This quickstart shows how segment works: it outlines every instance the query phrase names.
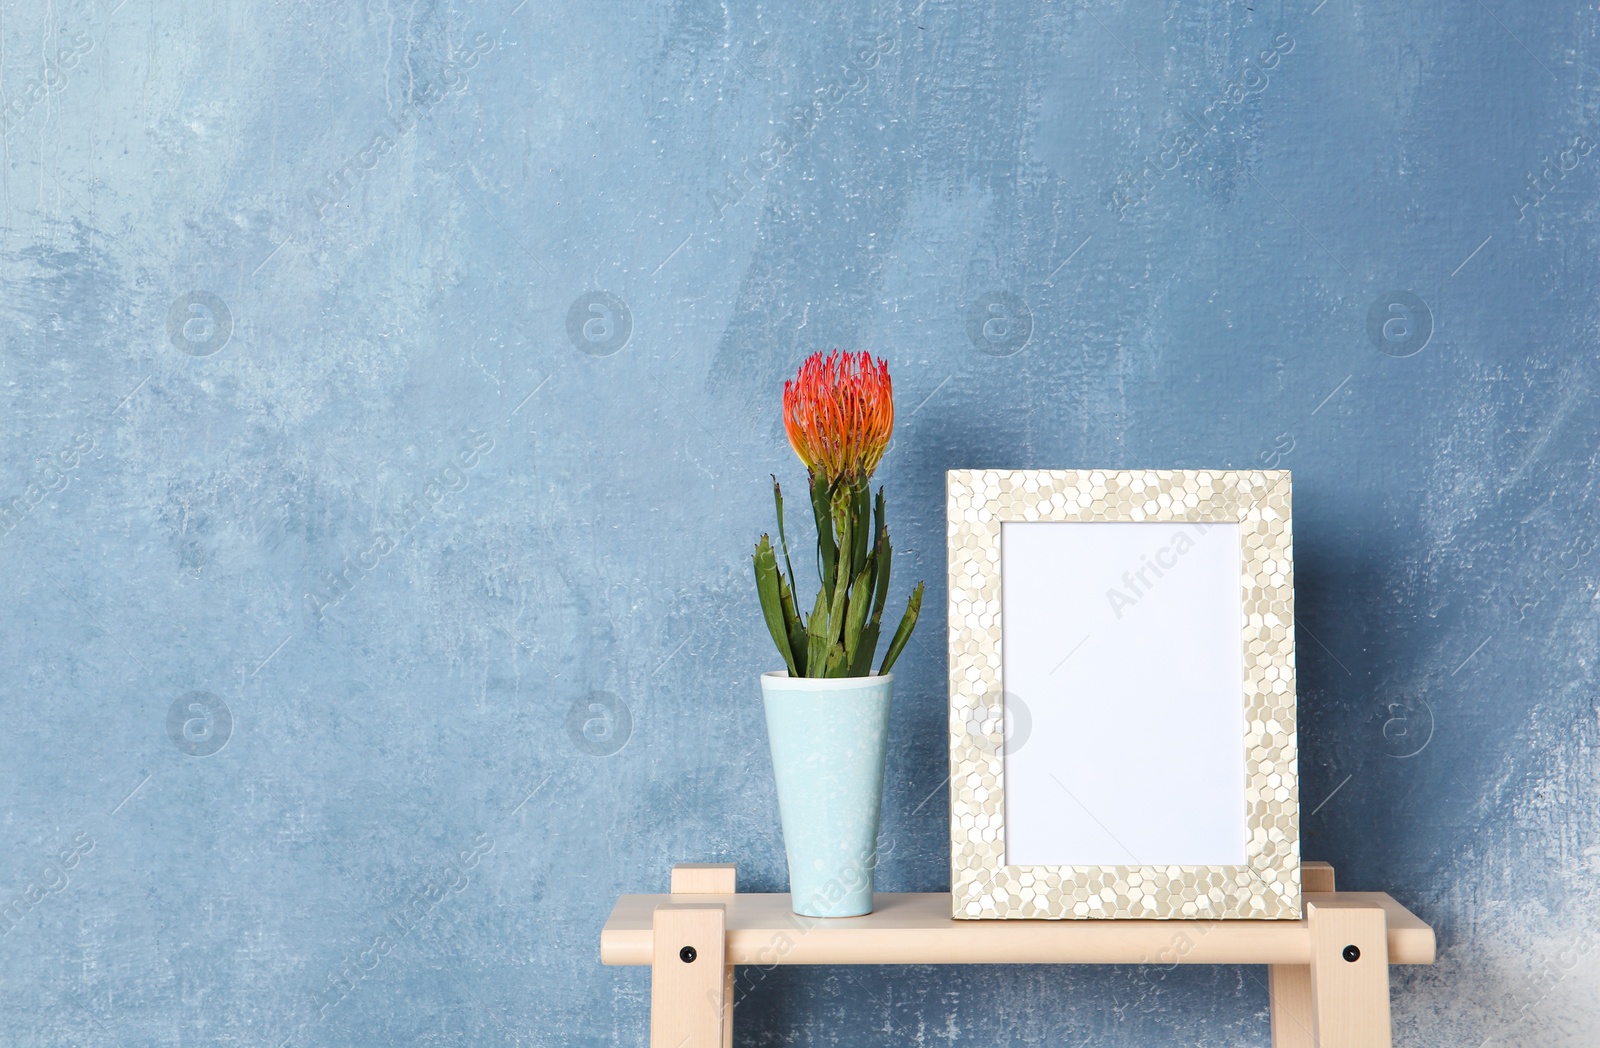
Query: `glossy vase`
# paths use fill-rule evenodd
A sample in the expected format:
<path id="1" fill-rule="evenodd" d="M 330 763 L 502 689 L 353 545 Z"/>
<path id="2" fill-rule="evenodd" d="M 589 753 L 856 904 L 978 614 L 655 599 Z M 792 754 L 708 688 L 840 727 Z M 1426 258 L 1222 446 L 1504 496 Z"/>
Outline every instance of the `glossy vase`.
<path id="1" fill-rule="evenodd" d="M 761 685 L 790 879 L 791 906 L 797 914 L 814 917 L 850 917 L 871 913 L 878 829 L 884 778 L 893 675 L 846 678 L 791 678 L 784 670 L 762 674 Z"/>

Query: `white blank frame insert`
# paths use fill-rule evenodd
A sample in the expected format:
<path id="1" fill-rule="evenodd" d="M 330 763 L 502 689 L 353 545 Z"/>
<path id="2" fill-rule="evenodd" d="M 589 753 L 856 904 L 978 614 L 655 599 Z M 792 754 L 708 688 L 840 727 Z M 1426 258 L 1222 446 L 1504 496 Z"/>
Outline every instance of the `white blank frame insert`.
<path id="1" fill-rule="evenodd" d="M 953 917 L 962 918 L 1299 918 L 1300 906 L 1290 476 L 1282 471 L 964 471 L 949 473 L 950 693 Z"/>
<path id="2" fill-rule="evenodd" d="M 1149 855 L 1177 865 L 1239 865 L 1246 861 L 1242 680 L 1238 524 L 1010 522 L 1001 524 L 1002 614 L 1007 637 L 1001 661 L 1007 707 L 1026 703 L 1030 730 L 1026 738 L 1009 732 L 1004 753 L 1006 865 L 1138 865 Z M 1168 730 L 1143 732 L 1138 726 L 1160 723 Z"/>

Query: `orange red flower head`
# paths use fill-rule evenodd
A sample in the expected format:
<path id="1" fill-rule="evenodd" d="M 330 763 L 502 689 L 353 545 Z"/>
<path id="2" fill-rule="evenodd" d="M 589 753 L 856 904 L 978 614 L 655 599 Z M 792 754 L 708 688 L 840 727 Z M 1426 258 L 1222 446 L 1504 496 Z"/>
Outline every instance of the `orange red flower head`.
<path id="1" fill-rule="evenodd" d="M 790 443 L 809 471 L 832 485 L 841 480 L 862 484 L 872 475 L 888 447 L 894 419 L 891 378 L 884 360 L 874 361 L 868 352 L 844 353 L 835 350 L 825 356 L 820 351 L 808 357 L 792 380 L 785 382 L 783 398 L 784 424 Z"/>

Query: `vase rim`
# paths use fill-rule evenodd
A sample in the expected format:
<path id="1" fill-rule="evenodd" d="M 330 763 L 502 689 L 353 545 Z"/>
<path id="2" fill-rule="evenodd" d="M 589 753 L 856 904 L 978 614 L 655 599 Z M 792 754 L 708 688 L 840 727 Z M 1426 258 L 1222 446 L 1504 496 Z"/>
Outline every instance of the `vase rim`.
<path id="1" fill-rule="evenodd" d="M 809 691 L 848 690 L 870 685 L 893 682 L 894 676 L 892 672 L 880 675 L 876 673 L 865 676 L 823 678 L 801 677 L 790 677 L 787 670 L 765 671 L 761 676 L 762 686 L 782 690 L 805 690 Z"/>

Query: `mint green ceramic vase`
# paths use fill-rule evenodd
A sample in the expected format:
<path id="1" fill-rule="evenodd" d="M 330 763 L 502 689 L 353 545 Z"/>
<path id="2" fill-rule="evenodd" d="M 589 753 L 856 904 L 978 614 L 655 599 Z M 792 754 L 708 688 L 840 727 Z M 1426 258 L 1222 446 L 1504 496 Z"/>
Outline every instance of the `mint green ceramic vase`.
<path id="1" fill-rule="evenodd" d="M 761 676 L 764 707 L 777 789 L 794 913 L 814 917 L 853 917 L 872 912 L 877 840 L 884 777 L 893 675 L 846 678 L 792 678 L 782 670 Z"/>

